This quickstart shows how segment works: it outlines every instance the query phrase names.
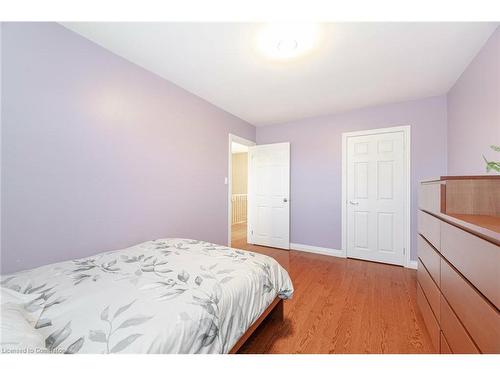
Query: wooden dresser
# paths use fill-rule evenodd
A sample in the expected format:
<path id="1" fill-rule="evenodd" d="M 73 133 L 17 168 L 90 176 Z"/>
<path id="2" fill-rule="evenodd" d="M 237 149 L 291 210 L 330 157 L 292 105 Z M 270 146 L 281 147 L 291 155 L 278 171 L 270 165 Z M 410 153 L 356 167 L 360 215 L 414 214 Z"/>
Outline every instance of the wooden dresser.
<path id="1" fill-rule="evenodd" d="M 433 344 L 438 353 L 500 353 L 500 176 L 448 176 L 421 182 L 419 194 L 418 230 L 418 265 L 417 302 Z"/>

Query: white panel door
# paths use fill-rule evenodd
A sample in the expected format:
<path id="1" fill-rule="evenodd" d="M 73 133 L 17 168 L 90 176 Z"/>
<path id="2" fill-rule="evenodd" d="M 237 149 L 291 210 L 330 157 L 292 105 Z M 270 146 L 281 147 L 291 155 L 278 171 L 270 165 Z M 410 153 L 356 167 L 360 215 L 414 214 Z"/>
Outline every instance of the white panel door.
<path id="1" fill-rule="evenodd" d="M 272 144 L 249 147 L 248 158 L 249 168 L 248 179 L 248 243 L 280 248 L 289 249 L 289 223 L 290 211 L 289 207 L 290 175 L 290 143 L 285 143 Z"/>
<path id="2" fill-rule="evenodd" d="M 405 173 L 404 136 L 403 131 L 370 135 L 348 136 L 347 141 L 347 255 L 349 257 L 400 265 L 404 265 L 404 229 L 405 196 L 404 183 Z"/>

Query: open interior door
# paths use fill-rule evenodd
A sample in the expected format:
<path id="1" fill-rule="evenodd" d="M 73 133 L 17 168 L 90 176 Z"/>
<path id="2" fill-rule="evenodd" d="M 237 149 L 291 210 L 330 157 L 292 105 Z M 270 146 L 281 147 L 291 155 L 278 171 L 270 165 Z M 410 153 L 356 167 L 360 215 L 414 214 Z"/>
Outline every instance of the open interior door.
<path id="1" fill-rule="evenodd" d="M 285 249 L 290 249 L 289 231 L 290 225 L 290 205 L 289 201 L 290 191 L 290 143 L 276 143 L 249 147 L 248 160 L 249 165 L 248 182 L 248 243 Z"/>

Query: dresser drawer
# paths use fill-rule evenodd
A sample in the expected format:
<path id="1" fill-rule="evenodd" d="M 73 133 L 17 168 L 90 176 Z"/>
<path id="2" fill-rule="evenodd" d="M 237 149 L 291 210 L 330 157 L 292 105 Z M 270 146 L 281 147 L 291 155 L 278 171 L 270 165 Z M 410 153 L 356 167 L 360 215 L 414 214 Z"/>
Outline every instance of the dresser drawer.
<path id="1" fill-rule="evenodd" d="M 500 247 L 445 222 L 441 222 L 441 254 L 487 298 L 498 308 L 500 308 Z"/>
<path id="2" fill-rule="evenodd" d="M 482 353 L 500 353 L 500 315 L 496 309 L 491 305 L 460 275 L 454 270 L 442 259 L 441 270 L 441 292 L 444 296 Z"/>
<path id="3" fill-rule="evenodd" d="M 444 335 L 443 332 L 441 332 L 440 337 L 440 353 L 443 354 L 453 354 L 453 353 L 450 348 Z"/>
<path id="4" fill-rule="evenodd" d="M 417 244 L 418 242 L 418 256 L 426 268 L 436 284 L 439 286 L 440 284 L 440 256 L 438 252 L 420 235 L 418 235 Z"/>
<path id="5" fill-rule="evenodd" d="M 420 209 L 426 210 L 430 212 L 440 213 L 442 204 L 442 186 L 441 182 L 430 182 L 426 183 L 421 183 L 419 187 L 419 198 L 418 196 L 419 203 L 418 205 Z"/>
<path id="6" fill-rule="evenodd" d="M 441 298 L 441 328 L 451 351 L 456 354 L 478 354 L 480 353 L 462 325 L 442 295 Z"/>
<path id="7" fill-rule="evenodd" d="M 417 276 L 418 281 L 424 293 L 438 323 L 440 319 L 440 291 L 432 279 L 430 275 L 420 260 L 418 261 Z"/>
<path id="8" fill-rule="evenodd" d="M 428 332 L 433 346 L 435 350 L 439 353 L 440 349 L 440 328 L 438 323 L 426 298 L 420 286 L 417 282 L 417 304 L 421 313 Z"/>
<path id="9" fill-rule="evenodd" d="M 440 220 L 433 216 L 422 211 L 418 211 L 418 232 L 424 236 L 439 252 L 440 249 Z"/>

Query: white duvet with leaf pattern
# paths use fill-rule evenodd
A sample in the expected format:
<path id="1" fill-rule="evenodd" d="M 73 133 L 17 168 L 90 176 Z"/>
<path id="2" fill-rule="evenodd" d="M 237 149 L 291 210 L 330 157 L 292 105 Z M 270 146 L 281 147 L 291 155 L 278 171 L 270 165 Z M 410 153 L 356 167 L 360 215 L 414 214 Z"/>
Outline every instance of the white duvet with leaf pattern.
<path id="1" fill-rule="evenodd" d="M 107 252 L 87 258 L 53 264 L 9 275 L 2 276 L 2 286 L 39 297 L 26 309 L 43 309 L 36 327 L 42 333 L 48 350 L 54 352 L 79 353 L 227 353 L 249 327 L 278 295 L 282 299 L 292 298 L 293 286 L 287 272 L 272 258 L 264 255 L 189 239 L 163 239 L 147 242 L 122 250 Z"/>

